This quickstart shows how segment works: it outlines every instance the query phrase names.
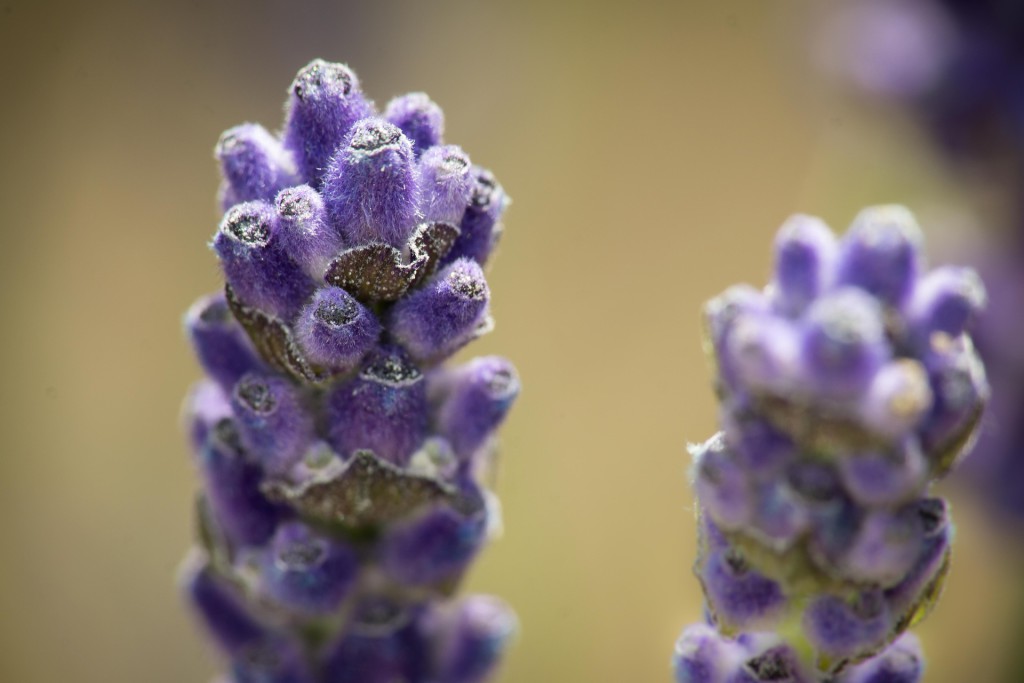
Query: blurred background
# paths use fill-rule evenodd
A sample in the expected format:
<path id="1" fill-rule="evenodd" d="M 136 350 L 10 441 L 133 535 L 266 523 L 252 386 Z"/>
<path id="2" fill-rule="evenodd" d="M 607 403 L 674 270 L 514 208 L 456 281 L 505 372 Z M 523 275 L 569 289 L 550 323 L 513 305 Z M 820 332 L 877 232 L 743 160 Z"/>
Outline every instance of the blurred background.
<path id="1" fill-rule="evenodd" d="M 680 2 L 213 2 L 83 3 L 4 0 L 0 9 L 0 207 L 0 299 L 5 317 L 0 404 L 0 680 L 24 683 L 207 682 L 219 666 L 175 594 L 175 568 L 191 541 L 193 496 L 197 486 L 177 417 L 183 395 L 199 374 L 181 330 L 181 314 L 196 297 L 221 286 L 217 265 L 206 245 L 218 222 L 213 146 L 221 130 L 247 119 L 277 128 L 286 90 L 296 70 L 315 57 L 350 63 L 378 104 L 409 90 L 426 90 L 447 112 L 447 139 L 464 147 L 476 162 L 493 169 L 513 199 L 501 252 L 489 273 L 498 328 L 470 352 L 505 354 L 518 364 L 526 389 L 503 434 L 501 478 L 506 534 L 483 555 L 465 589 L 503 595 L 519 612 L 522 631 L 499 677 L 500 682 L 571 681 L 606 683 L 669 681 L 671 647 L 682 626 L 701 617 L 699 586 L 690 571 L 696 546 L 686 446 L 715 432 L 715 403 L 700 342 L 700 304 L 735 281 L 765 282 L 773 232 L 792 211 L 816 213 L 841 230 L 861 205 L 897 201 L 910 205 L 934 234 L 955 223 L 961 192 L 918 131 L 897 117 L 834 92 L 810 62 L 817 0 Z M 934 683 L 998 681 L 1018 600 L 1014 576 L 1024 554 L 969 498 L 953 491 L 958 530 L 953 570 L 940 606 L 920 629 Z"/>

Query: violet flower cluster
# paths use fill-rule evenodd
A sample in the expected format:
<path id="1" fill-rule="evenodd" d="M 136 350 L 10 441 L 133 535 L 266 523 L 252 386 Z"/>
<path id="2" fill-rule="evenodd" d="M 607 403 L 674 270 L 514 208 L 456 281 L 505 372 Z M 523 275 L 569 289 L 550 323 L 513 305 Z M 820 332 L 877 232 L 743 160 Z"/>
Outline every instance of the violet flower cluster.
<path id="1" fill-rule="evenodd" d="M 1019 314 L 1024 294 L 1024 196 L 1020 191 L 1024 178 L 1024 3 L 992 0 L 866 0 L 839 9 L 833 24 L 838 44 L 847 46 L 834 55 L 845 73 L 866 93 L 895 103 L 909 112 L 953 168 L 978 174 L 985 195 L 996 198 L 1007 214 L 988 221 L 983 248 L 970 247 L 972 261 L 984 280 L 992 300 L 989 309 L 980 317 L 971 333 L 993 379 L 992 404 L 969 466 L 964 469 L 963 479 L 971 483 L 1002 522 L 1024 521 L 1024 392 L 1024 356 L 1019 339 L 1024 332 L 1024 321 Z"/>
<path id="2" fill-rule="evenodd" d="M 497 500 L 485 487 L 494 460 L 494 435 L 520 390 L 513 364 L 499 357 L 481 357 L 451 368 L 444 359 L 492 327 L 484 268 L 497 240 L 508 199 L 490 172 L 473 164 L 458 146 L 443 144 L 443 111 L 422 92 L 397 97 L 380 113 L 363 93 L 356 75 L 345 65 L 315 60 L 299 71 L 290 89 L 280 136 L 248 122 L 225 132 L 215 148 L 224 179 L 220 195 L 224 216 L 211 242 L 226 279 L 225 291 L 200 299 L 186 315 L 186 328 L 206 377 L 193 389 L 186 406 L 190 437 L 203 487 L 198 503 L 200 545 L 186 563 L 183 586 L 210 637 L 228 659 L 232 683 L 477 683 L 489 678 L 516 624 L 505 604 L 487 595 L 450 599 L 469 565 L 499 526 Z"/>
<path id="3" fill-rule="evenodd" d="M 921 248 L 922 237 L 912 215 L 900 206 L 883 206 L 862 210 L 841 240 L 820 220 L 800 214 L 789 219 L 776 236 L 773 280 L 763 291 L 746 285 L 732 287 L 706 305 L 706 338 L 715 366 L 721 431 L 691 452 L 701 541 L 695 571 L 704 591 L 708 623 L 686 629 L 678 643 L 674 662 L 677 683 L 732 683 L 766 681 L 865 683 L 911 683 L 920 679 L 924 661 L 913 636 L 904 633 L 934 606 L 949 565 L 952 528 L 948 503 L 929 494 L 930 485 L 952 468 L 971 442 L 988 394 L 984 370 L 966 329 L 986 298 L 979 277 L 969 269 L 945 266 L 927 270 Z"/>

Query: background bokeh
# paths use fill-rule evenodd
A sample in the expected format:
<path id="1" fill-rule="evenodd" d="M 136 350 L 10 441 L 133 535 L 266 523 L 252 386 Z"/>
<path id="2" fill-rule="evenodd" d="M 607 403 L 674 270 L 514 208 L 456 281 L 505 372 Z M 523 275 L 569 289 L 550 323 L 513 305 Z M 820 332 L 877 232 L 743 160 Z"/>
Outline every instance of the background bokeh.
<path id="1" fill-rule="evenodd" d="M 830 93 L 808 64 L 811 0 L 682 2 L 210 2 L 67 3 L 8 0 L 0 3 L 0 295 L 3 317 L 0 453 L 0 682 L 178 683 L 209 680 L 219 664 L 198 635 L 174 592 L 175 567 L 190 542 L 195 480 L 177 419 L 182 396 L 199 374 L 180 330 L 180 315 L 195 297 L 219 286 L 217 267 L 205 244 L 217 225 L 212 147 L 221 130 L 247 119 L 277 127 L 286 88 L 297 69 L 316 56 L 350 63 L 379 104 L 404 91 L 426 89 L 447 111 L 448 137 L 497 175 L 513 198 L 501 251 L 490 274 L 498 328 L 471 352 L 505 354 L 518 363 L 526 389 L 504 432 L 500 478 L 507 534 L 484 554 L 466 588 L 500 594 L 517 608 L 523 628 L 499 679 L 503 682 L 653 683 L 668 680 L 671 646 L 682 625 L 700 618 L 700 591 L 689 570 L 696 547 L 685 445 L 713 432 L 716 412 L 699 336 L 700 302 L 736 281 L 764 282 L 771 236 L 787 213 L 814 212 L 842 228 L 860 205 L 899 200 L 927 217 L 957 206 L 957 191 L 909 127 Z M 957 552 L 946 596 L 922 629 L 933 683 L 999 681 L 999 654 L 1011 645 L 1003 627 L 1015 612 L 1013 544 L 995 532 L 969 499 L 956 498 Z"/>

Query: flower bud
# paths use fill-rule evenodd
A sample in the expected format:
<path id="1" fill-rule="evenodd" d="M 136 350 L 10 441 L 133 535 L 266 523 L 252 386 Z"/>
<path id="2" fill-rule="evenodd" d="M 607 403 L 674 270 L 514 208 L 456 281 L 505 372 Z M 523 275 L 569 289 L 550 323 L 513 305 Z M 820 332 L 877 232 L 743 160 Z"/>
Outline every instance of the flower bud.
<path id="1" fill-rule="evenodd" d="M 424 153 L 419 162 L 419 168 L 421 180 L 423 220 L 427 222 L 444 222 L 459 225 L 471 199 L 475 182 L 469 157 L 458 147 L 453 145 L 432 147 Z"/>
<path id="2" fill-rule="evenodd" d="M 277 602 L 300 613 L 325 614 L 335 612 L 353 592 L 358 574 L 359 562 L 355 553 L 342 543 L 319 536 L 303 523 L 293 522 L 279 526 L 261 562 L 261 583 L 263 590 Z"/>
<path id="3" fill-rule="evenodd" d="M 986 299 L 985 287 L 975 270 L 946 266 L 937 268 L 918 280 L 907 308 L 907 317 L 912 333 L 923 347 L 928 344 L 933 333 L 942 333 L 954 338 L 963 333 L 974 316 L 984 307 Z"/>
<path id="4" fill-rule="evenodd" d="M 284 144 L 294 155 L 299 169 L 307 183 L 317 189 L 321 188 L 321 178 L 349 130 L 356 121 L 373 115 L 373 105 L 363 97 L 357 76 L 345 65 L 316 59 L 300 70 L 292 84 L 286 109 Z"/>
<path id="5" fill-rule="evenodd" d="M 207 375 L 228 392 L 243 374 L 259 369 L 261 365 L 244 331 L 232 315 L 222 293 L 201 297 L 189 310 L 185 317 L 185 326 L 194 350 L 201 366 Z"/>
<path id="6" fill-rule="evenodd" d="M 676 642 L 672 662 L 676 683 L 721 683 L 742 665 L 744 653 L 740 645 L 720 635 L 712 628 L 704 624 L 696 624 L 687 628 Z"/>
<path id="7" fill-rule="evenodd" d="M 872 589 L 863 592 L 850 602 L 835 596 L 826 594 L 813 600 L 804 613 L 803 624 L 806 635 L 818 652 L 835 662 L 874 652 L 884 643 L 891 627 L 890 616 L 880 591 Z"/>
<path id="8" fill-rule="evenodd" d="M 820 295 L 833 279 L 838 246 L 835 236 L 825 223 L 818 218 L 797 214 L 788 219 L 779 231 L 775 243 L 775 296 L 779 310 L 786 315 L 795 316 L 801 314 L 815 298 Z"/>
<path id="9" fill-rule="evenodd" d="M 726 529 L 736 529 L 749 522 L 753 514 L 754 492 L 747 473 L 739 464 L 720 433 L 701 446 L 690 448 L 694 459 L 693 478 L 697 498 L 716 524 Z"/>
<path id="10" fill-rule="evenodd" d="M 418 362 L 430 362 L 443 359 L 472 339 L 487 316 L 490 293 L 480 265 L 469 259 L 460 259 L 444 268 L 426 283 L 424 287 L 408 294 L 397 302 L 391 312 L 390 329 L 393 336 Z"/>
<path id="11" fill-rule="evenodd" d="M 242 651 L 246 647 L 258 642 L 265 637 L 266 631 L 249 612 L 245 605 L 243 596 L 223 579 L 217 576 L 205 558 L 196 553 L 187 560 L 182 572 L 181 583 L 188 598 L 211 637 L 224 652 L 232 656 Z"/>
<path id="12" fill-rule="evenodd" d="M 370 450 L 382 459 L 403 467 L 427 436 L 427 407 L 425 383 L 421 372 L 400 348 L 394 347 L 383 347 L 371 353 L 357 376 L 335 388 L 327 400 L 328 442 L 343 458 L 350 458 L 357 450 Z"/>
<path id="13" fill-rule="evenodd" d="M 923 240 L 920 229 L 912 214 L 905 207 L 892 205 L 866 208 L 859 213 L 841 242 L 838 272 L 838 283 L 859 287 L 888 305 L 899 307 L 910 294 L 922 265 L 920 247 Z"/>
<path id="14" fill-rule="evenodd" d="M 497 356 L 478 357 L 452 371 L 447 379 L 449 383 L 447 394 L 440 408 L 436 419 L 438 432 L 450 442 L 458 458 L 468 460 L 480 449 L 503 421 L 519 393 L 521 387 L 518 375 L 510 361 Z"/>
<path id="15" fill-rule="evenodd" d="M 891 451 L 848 454 L 837 462 L 845 489 L 861 504 L 867 506 L 878 506 L 896 504 L 912 498 L 920 492 L 928 474 L 928 464 L 916 440 L 910 440 Z"/>
<path id="16" fill-rule="evenodd" d="M 323 201 L 319 193 L 306 184 L 285 189 L 278 193 L 275 200 L 276 215 L 279 223 L 280 239 L 284 249 L 293 260 L 302 267 L 310 278 L 317 282 L 322 282 L 327 266 L 343 249 L 343 243 L 339 235 L 329 224 Z"/>
<path id="17" fill-rule="evenodd" d="M 310 415 L 304 408 L 296 388 L 286 380 L 277 376 L 251 373 L 242 377 L 233 389 L 231 400 L 238 424 L 242 444 L 260 463 L 267 472 L 273 475 L 282 475 L 300 461 L 306 449 L 313 440 L 313 427 Z"/>
<path id="18" fill-rule="evenodd" d="M 293 162 L 278 140 L 258 124 L 246 123 L 227 130 L 221 135 L 214 152 L 220 164 L 224 182 L 222 193 L 222 206 L 224 210 L 237 203 L 258 200 L 271 200 L 279 190 L 296 182 Z"/>
<path id="19" fill-rule="evenodd" d="M 924 672 L 924 659 L 918 639 L 912 634 L 906 633 L 878 655 L 854 666 L 842 675 L 842 683 L 920 683 Z"/>
<path id="20" fill-rule="evenodd" d="M 399 128 L 410 141 L 417 156 L 424 154 L 431 147 L 441 144 L 444 130 L 444 115 L 442 109 L 423 92 L 415 92 L 393 98 L 385 109 L 384 118 Z"/>
<path id="21" fill-rule="evenodd" d="M 285 320 L 290 319 L 312 293 L 313 283 L 285 251 L 280 236 L 280 227 L 273 208 L 268 202 L 251 202 L 233 206 L 225 215 L 212 245 L 221 262 L 225 277 L 234 292 L 244 303 Z"/>
<path id="22" fill-rule="evenodd" d="M 910 434 L 927 414 L 932 405 L 933 398 L 926 371 L 919 361 L 907 358 L 887 362 L 872 378 L 857 407 L 858 415 L 870 432 L 889 441 L 897 441 Z"/>
<path id="23" fill-rule="evenodd" d="M 717 621 L 731 629 L 753 630 L 770 628 L 782 614 L 787 602 L 779 584 L 754 570 L 740 553 L 730 548 L 709 552 L 697 571 L 710 607 Z"/>
<path id="24" fill-rule="evenodd" d="M 381 552 L 381 565 L 386 574 L 399 584 L 410 586 L 431 585 L 459 577 L 486 541 L 487 521 L 486 514 L 482 513 L 466 517 L 445 506 L 436 506 L 411 519 L 397 524 L 382 541 Z"/>
<path id="25" fill-rule="evenodd" d="M 295 324 L 295 331 L 300 345 L 309 361 L 343 372 L 353 369 L 376 344 L 381 332 L 381 327 L 375 316 L 343 289 L 336 287 L 319 288 L 299 315 Z"/>
<path id="26" fill-rule="evenodd" d="M 443 261 L 448 263 L 460 258 L 471 258 L 481 265 L 485 265 L 500 236 L 499 221 L 510 200 L 491 172 L 485 169 L 474 166 L 472 172 L 474 183 L 469 203 L 460 223 L 460 234 L 456 242 Z"/>
<path id="27" fill-rule="evenodd" d="M 491 596 L 478 595 L 464 598 L 444 615 L 444 631 L 439 642 L 435 645 L 436 679 L 439 683 L 482 683 L 488 679 L 497 667 L 500 658 L 517 628 L 516 616 L 505 603 Z"/>
<path id="28" fill-rule="evenodd" d="M 350 247 L 375 242 L 383 242 L 401 250 L 418 222 L 418 206 L 420 195 L 419 178 L 410 142 L 397 127 L 380 118 L 366 118 L 355 123 L 327 170 L 324 179 L 323 194 L 332 225 Z"/>

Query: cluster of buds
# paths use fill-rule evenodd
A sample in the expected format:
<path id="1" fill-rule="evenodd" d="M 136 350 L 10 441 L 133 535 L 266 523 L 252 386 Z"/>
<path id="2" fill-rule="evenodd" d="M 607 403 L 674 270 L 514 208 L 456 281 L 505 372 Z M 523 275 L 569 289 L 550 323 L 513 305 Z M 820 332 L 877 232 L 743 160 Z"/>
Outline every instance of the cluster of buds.
<path id="1" fill-rule="evenodd" d="M 913 682 L 919 679 L 923 663 L 912 636 L 902 634 L 925 615 L 938 597 L 949 565 L 952 528 L 947 502 L 928 494 L 931 483 L 949 471 L 969 445 L 989 394 L 983 367 L 965 329 L 986 298 L 979 278 L 970 269 L 947 267 L 926 270 L 921 249 L 922 237 L 912 215 L 900 206 L 865 208 L 841 240 L 819 219 L 800 215 L 789 218 L 776 237 L 774 278 L 764 290 L 735 285 L 706 306 L 706 339 L 715 363 L 721 432 L 694 449 L 693 484 L 697 493 L 700 546 L 695 571 L 703 588 L 710 625 L 691 627 L 680 639 L 675 663 L 678 683 L 772 681 Z"/>
<path id="2" fill-rule="evenodd" d="M 379 115 L 348 66 L 316 60 L 299 71 L 289 91 L 283 133 L 278 136 L 253 123 L 226 130 L 215 149 L 224 178 L 220 195 L 224 216 L 211 244 L 226 278 L 225 292 L 199 300 L 186 315 L 186 328 L 206 377 L 193 389 L 186 406 L 190 440 L 204 487 L 198 502 L 199 542 L 182 572 L 185 591 L 212 638 L 230 661 L 232 683 L 477 683 L 489 677 L 516 623 L 511 611 L 496 598 L 477 596 L 449 600 L 474 557 L 501 526 L 496 498 L 485 486 L 494 468 L 494 434 L 520 390 L 512 363 L 498 357 L 480 357 L 453 368 L 442 363 L 459 348 L 492 328 L 484 267 L 496 243 L 508 198 L 489 171 L 473 165 L 460 147 L 443 144 L 443 111 L 422 92 L 394 98 Z"/>

